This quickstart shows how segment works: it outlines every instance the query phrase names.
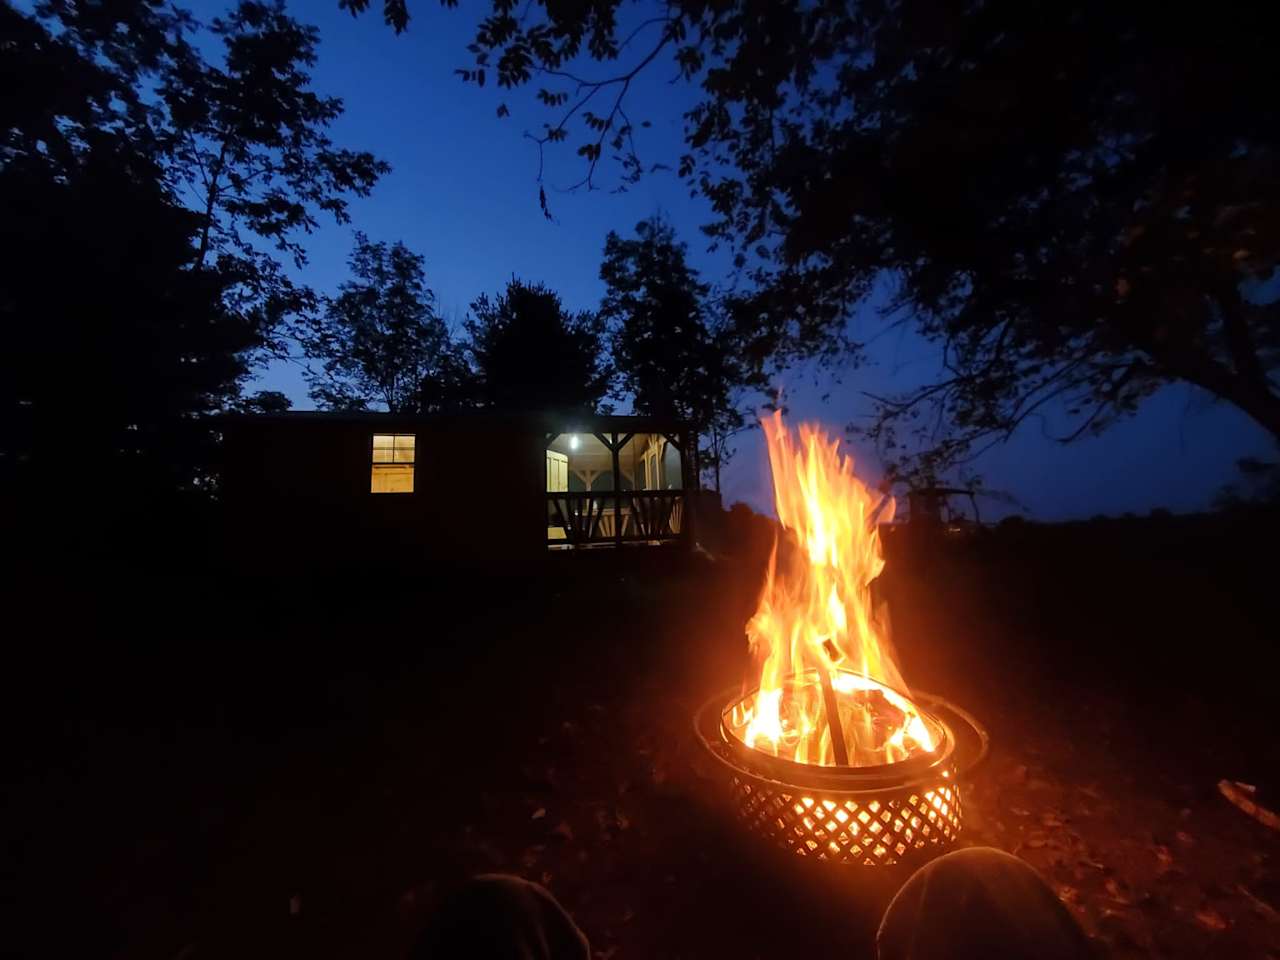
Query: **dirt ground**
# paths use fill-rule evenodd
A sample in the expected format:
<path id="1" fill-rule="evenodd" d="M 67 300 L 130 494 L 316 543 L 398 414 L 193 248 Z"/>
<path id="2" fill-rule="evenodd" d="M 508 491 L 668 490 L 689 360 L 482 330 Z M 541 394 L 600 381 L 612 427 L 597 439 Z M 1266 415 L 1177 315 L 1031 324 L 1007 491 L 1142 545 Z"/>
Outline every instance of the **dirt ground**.
<path id="1" fill-rule="evenodd" d="M 14 908 L 8 934 L 28 955 L 148 957 L 402 957 L 440 886 L 466 871 L 507 870 L 545 883 L 576 917 L 599 958 L 871 957 L 877 921 L 901 877 L 786 860 L 747 841 L 726 814 L 724 785 L 693 739 L 688 718 L 707 695 L 742 679 L 745 622 L 760 587 L 760 545 L 713 562 L 697 557 L 640 572 L 596 559 L 528 580 L 282 582 L 133 578 L 87 589 L 82 582 L 25 584 L 8 599 L 10 609 L 42 610 L 10 639 L 3 684 L 10 748 L 2 798 L 4 886 Z M 965 785 L 963 840 L 1013 851 L 1037 868 L 1111 956 L 1280 958 L 1280 837 L 1222 801 L 1217 780 L 1274 776 L 1275 576 L 1265 553 L 1275 522 L 1151 520 L 1056 527 L 1014 526 L 964 541 L 892 542 L 884 587 L 907 680 L 971 708 L 991 730 L 993 752 Z"/>

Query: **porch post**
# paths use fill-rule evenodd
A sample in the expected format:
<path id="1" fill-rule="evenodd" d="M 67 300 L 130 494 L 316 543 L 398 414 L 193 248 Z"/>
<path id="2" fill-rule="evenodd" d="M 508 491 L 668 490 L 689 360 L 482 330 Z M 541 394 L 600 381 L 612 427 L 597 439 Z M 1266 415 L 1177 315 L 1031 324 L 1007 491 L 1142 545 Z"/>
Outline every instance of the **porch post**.
<path id="1" fill-rule="evenodd" d="M 610 446 L 613 470 L 615 515 L 614 519 L 615 535 L 615 547 L 620 549 L 622 544 L 622 531 L 624 523 L 622 511 L 620 472 L 620 463 L 618 437 L 617 433 L 610 433 Z"/>

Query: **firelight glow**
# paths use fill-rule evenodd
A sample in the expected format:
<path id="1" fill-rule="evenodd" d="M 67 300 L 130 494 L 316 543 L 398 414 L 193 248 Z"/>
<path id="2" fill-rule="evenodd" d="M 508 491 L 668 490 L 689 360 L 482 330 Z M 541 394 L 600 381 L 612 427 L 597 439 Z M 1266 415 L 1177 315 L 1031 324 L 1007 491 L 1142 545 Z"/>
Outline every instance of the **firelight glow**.
<path id="1" fill-rule="evenodd" d="M 770 460 L 776 510 L 787 544 L 775 543 L 758 608 L 746 628 L 752 655 L 759 668 L 757 692 L 736 706 L 730 723 L 747 746 L 796 762 L 818 765 L 872 765 L 896 762 L 935 748 L 934 734 L 907 694 L 889 639 L 886 616 L 873 607 L 870 585 L 885 567 L 877 524 L 892 519 L 893 499 L 881 496 L 855 476 L 852 459 L 840 453 L 839 442 L 816 425 L 802 424 L 794 434 L 783 424 L 780 411 L 762 421 Z M 835 703 L 847 756 L 838 759 L 824 703 Z M 831 682 L 830 700 L 824 701 L 823 680 Z"/>

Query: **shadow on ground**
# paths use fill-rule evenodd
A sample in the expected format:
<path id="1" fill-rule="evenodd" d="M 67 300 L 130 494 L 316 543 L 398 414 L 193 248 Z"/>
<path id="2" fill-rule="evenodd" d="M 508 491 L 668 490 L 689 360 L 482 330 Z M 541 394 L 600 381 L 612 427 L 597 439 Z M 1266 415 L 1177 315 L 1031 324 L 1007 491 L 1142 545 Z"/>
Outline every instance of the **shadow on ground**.
<path id="1" fill-rule="evenodd" d="M 599 563 L 567 563 L 535 579 L 447 582 L 400 578 L 298 582 L 142 577 L 99 582 L 23 584 L 9 609 L 39 610 L 8 650 L 5 723 L 12 739 L 4 796 L 6 886 L 19 892 L 16 930 L 34 955 L 152 957 L 402 956 L 440 884 L 471 870 L 508 870 L 547 884 L 579 920 L 599 957 L 870 957 L 876 921 L 900 877 L 806 868 L 752 847 L 725 818 L 722 784 L 693 741 L 688 718 L 705 696 L 742 678 L 742 627 L 755 602 L 764 558 L 757 549 L 711 562 L 696 558 L 639 576 Z M 996 745 L 966 794 L 966 840 L 1002 846 L 1038 867 L 1090 931 L 1117 956 L 1267 956 L 1280 950 L 1278 839 L 1216 796 L 1218 778 L 1256 779 L 1275 769 L 1272 636 L 1277 610 L 1267 554 L 1275 523 L 1157 520 L 1067 527 L 1014 527 L 962 542 L 893 540 L 884 586 L 909 680 L 968 705 L 989 724 Z"/>

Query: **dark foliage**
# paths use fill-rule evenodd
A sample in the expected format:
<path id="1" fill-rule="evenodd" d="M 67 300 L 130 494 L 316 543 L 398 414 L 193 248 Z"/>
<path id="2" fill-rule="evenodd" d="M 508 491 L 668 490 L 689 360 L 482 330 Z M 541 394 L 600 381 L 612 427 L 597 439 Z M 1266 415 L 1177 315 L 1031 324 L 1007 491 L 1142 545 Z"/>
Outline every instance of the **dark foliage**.
<path id="1" fill-rule="evenodd" d="M 4 35 L 12 39 L 0 47 L 0 76 L 8 78 L 0 104 L 4 130 L 0 176 L 4 268 L 0 291 L 5 347 L 0 353 L 0 465 L 6 486 L 30 496 L 29 504 L 52 503 L 63 521 L 79 510 L 98 514 L 108 502 L 115 513 L 155 495 L 208 490 L 215 435 L 207 418 L 237 396 L 249 353 L 262 343 L 258 331 L 225 307 L 226 276 L 195 263 L 195 241 L 202 219 L 175 201 L 151 144 L 130 125 L 127 74 L 85 58 L 70 41 L 6 6 L 0 9 Z"/>
<path id="2" fill-rule="evenodd" d="M 307 370 L 311 396 L 323 409 L 362 410 L 375 406 L 396 413 L 416 412 L 424 395 L 423 384 L 436 384 L 437 403 L 443 407 L 462 384 L 456 384 L 458 352 L 442 319 L 435 313 L 435 296 L 425 283 L 424 258 L 400 243 L 372 242 L 358 231 L 349 264 L 353 279 L 341 283 L 337 297 L 326 299 L 322 317 L 312 321 L 299 337 L 307 356 L 321 363 L 321 371 Z"/>
<path id="3" fill-rule="evenodd" d="M 587 312 L 571 314 L 564 307 L 558 295 L 542 285 L 512 279 L 502 293 L 493 298 L 482 294 L 473 304 L 465 325 L 468 337 L 467 350 L 478 377 L 478 399 L 485 408 L 507 412 L 546 411 L 570 414 L 597 411 L 609 388 L 611 371 L 603 357 L 604 323 L 597 315 Z"/>
<path id="4" fill-rule="evenodd" d="M 58 34 L 60 45 L 78 51 L 83 62 L 98 64 L 113 77 L 114 104 L 102 103 L 108 119 L 160 165 L 176 199 L 201 215 L 195 263 L 214 267 L 227 278 L 224 304 L 258 329 L 264 353 L 286 355 L 285 324 L 310 312 L 317 302 L 313 292 L 289 279 L 278 257 L 283 255 L 300 267 L 307 259 L 298 235 L 314 230 L 322 213 L 346 224 L 348 198 L 365 195 L 390 166 L 367 152 L 347 150 L 334 145 L 326 131 L 343 112 L 342 100 L 312 92 L 310 72 L 316 62 L 319 31 L 288 16 L 281 0 L 244 0 L 205 27 L 184 10 L 147 2 L 100 5 L 64 0 L 47 0 L 38 13 Z M 207 48 L 221 48 L 219 58 L 206 58 Z"/>
<path id="5" fill-rule="evenodd" d="M 24 506 L 5 518 L 5 535 L 24 538 L 65 564 L 69 548 L 121 558 L 193 557 L 207 543 L 208 497 L 217 490 L 218 413 L 236 410 L 281 410 L 288 402 L 278 393 L 242 397 L 241 388 L 260 359 L 280 351 L 284 319 L 310 308 L 313 295 L 288 281 L 275 252 L 301 259 L 295 235 L 313 228 L 320 210 L 344 221 L 346 196 L 365 194 L 385 166 L 370 156 L 334 148 L 324 133 L 342 104 L 308 92 L 316 32 L 289 19 L 278 4 L 245 2 L 204 30 L 186 11 L 151 2 L 99 4 L 49 0 L 28 13 L 0 2 L 0 244 L 0 314 L 6 339 L 0 354 L 0 481 Z M 222 59 L 206 61 L 209 37 L 222 43 Z M 278 249 L 270 254 L 254 245 L 258 240 Z"/>
<path id="6" fill-rule="evenodd" d="M 714 207 L 710 235 L 733 245 L 756 290 L 738 303 L 737 318 L 758 365 L 804 355 L 857 356 L 845 323 L 882 273 L 892 274 L 897 293 L 885 322 L 909 322 L 941 348 L 944 370 L 938 381 L 906 396 L 876 397 L 880 414 L 868 431 L 892 455 L 922 443 L 929 455 L 914 468 L 931 476 L 1033 417 L 1053 412 L 1063 441 L 1104 428 L 1166 382 L 1188 382 L 1237 407 L 1280 437 L 1278 306 L 1252 304 L 1240 293 L 1242 281 L 1272 276 L 1280 257 L 1279 129 L 1270 98 L 1280 79 L 1263 6 L 1235 4 L 1216 9 L 1102 3 L 999 2 L 960 5 L 932 0 L 834 5 L 747 0 L 718 4 L 672 0 L 644 21 L 624 15 L 621 3 L 516 7 L 498 0 L 478 28 L 462 80 L 482 84 L 489 73 L 500 87 L 547 82 L 539 96 L 553 114 L 539 142 L 552 145 L 576 136 L 590 186 L 602 157 L 617 156 L 625 179 L 641 174 L 625 98 L 638 71 L 668 61 L 705 96 L 685 117 L 686 151 L 678 170 Z M 386 7 L 387 20 L 402 29 L 408 12 L 399 2 Z M 584 60 L 607 65 L 602 78 L 577 73 Z"/>
<path id="7" fill-rule="evenodd" d="M 0 377 L 6 426 L 20 425 L 19 434 L 6 433 L 0 453 L 9 471 L 38 474 L 40 484 L 64 485 L 76 500 L 117 484 L 152 490 L 194 489 L 209 481 L 202 468 L 209 460 L 213 436 L 205 418 L 235 396 L 246 367 L 243 355 L 257 344 L 256 332 L 221 307 L 222 281 L 217 272 L 192 268 L 193 240 L 199 229 L 199 218 L 172 202 L 154 169 L 138 158 L 103 144 L 85 153 L 66 180 L 19 169 L 0 172 L 0 204 L 6 212 L 5 233 L 15 242 L 6 244 L 6 273 L 0 307 L 6 333 Z"/>
<path id="8" fill-rule="evenodd" d="M 751 379 L 748 370 L 737 360 L 736 343 L 714 313 L 710 288 L 686 262 L 686 246 L 678 241 L 670 224 L 656 216 L 637 225 L 635 239 L 624 239 L 612 231 L 607 237 L 600 274 L 607 287 L 600 314 L 612 327 L 613 360 L 620 375 L 620 388 L 630 395 L 635 412 L 677 418 L 693 423 L 700 437 L 701 459 L 713 472 L 715 490 L 720 490 L 720 470 L 732 455 L 731 438 L 748 423 L 737 401 L 737 390 Z"/>

